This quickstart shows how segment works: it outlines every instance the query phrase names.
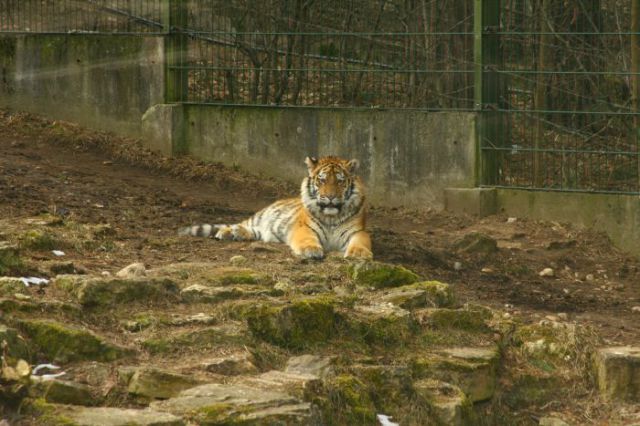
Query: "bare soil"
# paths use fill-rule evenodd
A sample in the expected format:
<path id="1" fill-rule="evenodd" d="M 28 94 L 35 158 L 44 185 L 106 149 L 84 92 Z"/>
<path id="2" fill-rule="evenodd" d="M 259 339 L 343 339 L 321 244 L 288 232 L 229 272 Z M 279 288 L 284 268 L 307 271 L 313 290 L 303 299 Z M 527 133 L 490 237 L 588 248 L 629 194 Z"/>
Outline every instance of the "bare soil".
<path id="1" fill-rule="evenodd" d="M 230 169 L 217 164 L 206 164 L 186 158 L 168 159 L 146 151 L 138 141 L 86 130 L 69 123 L 55 122 L 21 113 L 0 110 L 0 216 L 4 218 L 28 218 L 45 212 L 64 216 L 80 223 L 111 225 L 117 236 L 117 249 L 112 251 L 76 252 L 67 249 L 65 258 L 89 272 L 112 271 L 138 260 L 153 267 L 179 261 L 206 261 L 226 259 L 240 252 L 246 253 L 247 243 L 177 238 L 176 229 L 195 223 L 235 223 L 280 197 L 297 193 L 296 186 Z M 566 313 L 575 321 L 595 326 L 608 344 L 636 343 L 640 335 L 640 313 L 631 310 L 640 304 L 640 264 L 638 259 L 616 249 L 605 235 L 566 224 L 517 218 L 514 222 L 501 214 L 481 219 L 436 210 L 426 206 L 421 210 L 372 206 L 370 210 L 370 229 L 373 237 L 375 259 L 406 265 L 426 277 L 451 283 L 462 301 L 481 303 L 533 318 Z M 459 253 L 454 248 L 455 241 L 472 232 L 480 232 L 497 240 L 499 251 L 492 253 Z M 555 277 L 540 277 L 539 272 L 547 267 L 555 269 Z M 36 260 L 56 257 L 49 253 L 39 253 Z"/>

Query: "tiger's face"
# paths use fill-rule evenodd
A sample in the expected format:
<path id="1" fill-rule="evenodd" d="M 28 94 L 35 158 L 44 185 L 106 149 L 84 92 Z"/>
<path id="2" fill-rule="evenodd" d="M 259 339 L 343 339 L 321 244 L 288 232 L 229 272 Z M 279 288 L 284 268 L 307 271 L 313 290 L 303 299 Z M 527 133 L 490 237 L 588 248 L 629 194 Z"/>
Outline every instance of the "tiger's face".
<path id="1" fill-rule="evenodd" d="M 357 194 L 355 173 L 359 164 L 357 160 L 347 160 L 336 157 L 325 157 L 318 159 L 308 156 L 305 161 L 308 168 L 308 177 L 306 181 L 306 190 L 303 182 L 303 194 L 307 195 L 309 199 L 307 205 L 313 207 L 315 211 L 329 217 L 339 215 L 353 203 L 353 196 Z"/>

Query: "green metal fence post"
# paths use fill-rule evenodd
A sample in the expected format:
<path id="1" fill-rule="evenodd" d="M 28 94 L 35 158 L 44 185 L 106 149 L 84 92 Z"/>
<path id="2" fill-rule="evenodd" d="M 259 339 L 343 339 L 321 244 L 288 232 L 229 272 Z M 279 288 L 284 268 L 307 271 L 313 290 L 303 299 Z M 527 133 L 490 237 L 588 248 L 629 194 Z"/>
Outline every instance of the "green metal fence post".
<path id="1" fill-rule="evenodd" d="M 632 92 L 631 97 L 633 112 L 635 113 L 633 121 L 635 133 L 636 150 L 640 153 L 640 116 L 637 114 L 640 114 L 640 65 L 640 0 L 632 0 L 631 25 L 631 68 Z M 640 184 L 640 158 L 638 158 L 638 166 L 639 186 Z"/>
<path id="2" fill-rule="evenodd" d="M 475 80 L 474 105 L 478 115 L 477 130 L 478 146 L 477 183 L 484 185 L 490 185 L 498 183 L 499 167 L 499 151 L 485 148 L 499 147 L 498 131 L 500 114 L 498 111 L 499 91 L 500 86 L 498 69 L 499 59 L 499 20 L 500 0 L 475 0 L 474 7 L 474 48 Z"/>
<path id="3" fill-rule="evenodd" d="M 186 101 L 188 93 L 188 76 L 185 70 L 186 60 L 188 53 L 188 39 L 184 32 L 188 20 L 186 1 L 182 0 L 164 0 L 163 5 L 163 32 L 166 34 L 165 39 L 165 52 L 166 64 L 165 71 L 166 75 L 165 100 L 166 103 Z"/>

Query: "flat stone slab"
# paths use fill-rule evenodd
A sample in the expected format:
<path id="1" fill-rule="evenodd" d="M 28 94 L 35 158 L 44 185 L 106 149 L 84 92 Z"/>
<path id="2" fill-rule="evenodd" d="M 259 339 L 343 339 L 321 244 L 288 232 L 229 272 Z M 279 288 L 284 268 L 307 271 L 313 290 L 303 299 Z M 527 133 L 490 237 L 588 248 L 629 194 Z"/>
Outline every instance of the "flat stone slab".
<path id="1" fill-rule="evenodd" d="M 500 359 L 500 351 L 494 347 L 459 347 L 439 350 L 437 353 L 422 355 L 415 358 L 413 364 L 413 370 L 417 376 L 434 378 L 457 385 L 467 396 L 472 403 L 489 399 L 494 395 L 496 387 L 496 374 L 498 363 Z"/>
<path id="2" fill-rule="evenodd" d="M 202 262 L 186 262 L 172 264 L 159 268 L 147 270 L 147 276 L 156 277 L 168 277 L 176 280 L 215 287 L 220 286 L 244 284 L 251 285 L 260 285 L 271 286 L 274 280 L 268 275 L 248 268 L 232 267 L 221 267 L 213 264 Z"/>
<path id="3" fill-rule="evenodd" d="M 140 426 L 184 426 L 185 422 L 179 417 L 169 413 L 163 412 L 159 412 L 147 409 L 124 409 L 103 407 L 91 408 L 66 406 L 58 415 L 69 422 L 60 424 L 83 426 L 129 426 L 133 425 Z"/>
<path id="4" fill-rule="evenodd" d="M 200 380 L 191 376 L 181 374 L 166 370 L 149 367 L 137 369 L 129 380 L 127 391 L 132 394 L 149 398 L 162 399 L 166 399 L 177 395 L 182 391 L 202 383 Z"/>
<path id="5" fill-rule="evenodd" d="M 622 401 L 636 403 L 640 403 L 640 347 L 620 346 L 622 347 L 608 347 L 599 349 L 596 353 L 595 360 L 595 370 L 599 389 L 601 394 L 607 399 L 613 401 Z"/>
<path id="6" fill-rule="evenodd" d="M 90 387 L 86 385 L 69 381 L 56 379 L 44 380 L 37 376 L 32 376 L 29 391 L 30 396 L 37 398 L 42 397 L 48 402 L 56 403 L 88 406 L 97 405 L 99 401 L 92 393 Z"/>
<path id="7" fill-rule="evenodd" d="M 281 391 L 299 398 L 320 393 L 322 386 L 322 381 L 318 376 L 310 374 L 285 372 L 276 370 L 272 370 L 256 376 L 250 377 L 240 377 L 237 383 L 248 386 L 255 387 L 267 390 L 276 390 Z"/>
<path id="8" fill-rule="evenodd" d="M 152 301 L 165 303 L 172 300 L 179 300 L 179 288 L 173 281 L 165 278 L 154 279 L 145 277 L 131 278 L 110 278 L 80 275 L 58 275 L 54 282 L 56 287 L 65 291 L 84 306 L 109 306 L 117 304 L 137 302 L 148 303 Z"/>
<path id="9" fill-rule="evenodd" d="M 178 397 L 151 403 L 150 408 L 154 410 L 171 413 L 185 418 L 197 424 L 307 424 L 312 423 L 313 414 L 309 403 L 305 403 L 283 392 L 266 390 L 243 385 L 223 384 L 208 384 L 189 389 L 180 393 Z"/>
<path id="10" fill-rule="evenodd" d="M 50 320 L 20 320 L 16 325 L 30 340 L 33 345 L 51 361 L 65 363 L 71 361 L 93 360 L 98 361 L 113 361 L 123 357 L 132 355 L 134 351 L 108 342 L 102 337 L 85 329 Z"/>
<path id="11" fill-rule="evenodd" d="M 232 285 L 215 287 L 199 284 L 193 284 L 181 290 L 182 299 L 188 302 L 216 302 L 225 300 L 263 296 L 281 294 L 282 292 L 257 286 L 243 285 Z"/>
<path id="12" fill-rule="evenodd" d="M 212 373 L 231 376 L 245 374 L 253 374 L 259 372 L 253 363 L 249 354 L 245 353 L 238 353 L 223 357 L 219 357 L 205 360 L 201 364 L 205 370 Z"/>
<path id="13" fill-rule="evenodd" d="M 383 295 L 378 295 L 372 296 L 379 302 L 391 303 L 403 309 L 411 309 L 427 307 L 450 307 L 455 301 L 454 295 L 448 284 L 435 281 L 426 281 L 387 290 Z"/>
<path id="14" fill-rule="evenodd" d="M 334 369 L 335 357 L 331 356 L 319 356 L 307 354 L 290 358 L 287 362 L 285 369 L 286 373 L 306 374 L 313 375 L 323 379 L 334 374 Z"/>
<path id="15" fill-rule="evenodd" d="M 382 344 L 385 345 L 392 345 L 411 337 L 416 325 L 413 317 L 409 311 L 398 307 L 390 303 L 378 303 L 369 305 L 356 305 L 350 310 L 345 313 L 351 328 L 355 334 L 361 336 L 365 343 L 372 345 Z"/>

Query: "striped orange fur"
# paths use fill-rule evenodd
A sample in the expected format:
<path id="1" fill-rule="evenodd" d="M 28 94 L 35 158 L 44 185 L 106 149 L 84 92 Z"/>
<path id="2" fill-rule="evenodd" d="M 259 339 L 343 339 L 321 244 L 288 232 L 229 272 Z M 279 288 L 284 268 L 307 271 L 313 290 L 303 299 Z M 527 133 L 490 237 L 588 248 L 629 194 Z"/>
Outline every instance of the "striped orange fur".
<path id="1" fill-rule="evenodd" d="M 321 259 L 329 251 L 342 251 L 345 257 L 364 258 L 372 258 L 370 235 L 366 231 L 366 210 L 364 188 L 361 179 L 355 174 L 359 164 L 357 160 L 347 160 L 337 157 L 329 156 L 318 159 L 307 157 L 305 161 L 308 169 L 308 176 L 302 180 L 300 197 L 277 201 L 241 223 L 230 225 L 198 225 L 183 229 L 182 234 L 207 237 L 215 233 L 215 238 L 222 240 L 259 240 L 267 242 L 280 242 L 288 244 L 296 255 L 305 258 Z"/>

